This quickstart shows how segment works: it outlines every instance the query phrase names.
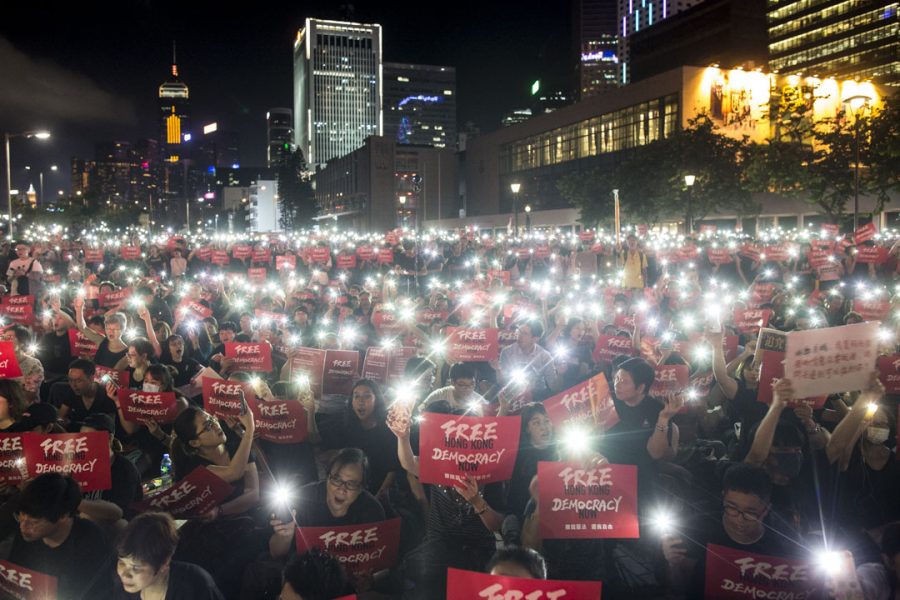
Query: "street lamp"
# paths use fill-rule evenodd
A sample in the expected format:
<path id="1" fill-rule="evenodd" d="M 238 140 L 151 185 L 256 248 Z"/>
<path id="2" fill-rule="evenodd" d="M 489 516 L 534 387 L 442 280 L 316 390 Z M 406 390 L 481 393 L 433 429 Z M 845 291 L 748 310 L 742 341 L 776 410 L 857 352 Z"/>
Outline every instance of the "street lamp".
<path id="1" fill-rule="evenodd" d="M 45 140 L 49 138 L 51 134 L 46 131 L 29 131 L 20 133 L 4 133 L 5 162 L 6 172 L 6 188 L 8 215 L 8 234 L 11 239 L 14 232 L 14 228 L 12 214 L 11 172 L 10 149 L 10 139 L 18 137 L 35 138 L 41 140 Z"/>
<path id="2" fill-rule="evenodd" d="M 688 174 L 684 176 L 684 182 L 688 189 L 687 213 L 685 221 L 685 230 L 688 235 L 693 235 L 693 188 L 696 178 L 696 176 L 692 174 Z"/>
<path id="3" fill-rule="evenodd" d="M 518 182 L 514 182 L 510 184 L 510 189 L 513 194 L 513 202 L 514 224 L 514 235 L 517 236 L 519 231 L 518 218 L 518 195 L 522 185 Z"/>
<path id="4" fill-rule="evenodd" d="M 842 102 L 850 108 L 854 115 L 855 160 L 854 177 L 854 209 L 853 226 L 855 232 L 858 228 L 859 196 L 860 172 L 860 134 L 859 123 L 861 114 L 872 99 L 871 97 L 863 94 L 858 94 L 850 97 L 845 98 Z"/>

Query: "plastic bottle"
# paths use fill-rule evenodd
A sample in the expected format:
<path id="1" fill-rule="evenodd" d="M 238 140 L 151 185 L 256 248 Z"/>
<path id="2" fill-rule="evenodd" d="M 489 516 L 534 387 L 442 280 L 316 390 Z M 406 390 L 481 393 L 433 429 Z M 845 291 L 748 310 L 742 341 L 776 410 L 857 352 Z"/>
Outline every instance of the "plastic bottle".
<path id="1" fill-rule="evenodd" d="M 162 480 L 163 487 L 168 487 L 173 483 L 172 464 L 169 454 L 164 454 L 160 466 L 160 476 Z"/>

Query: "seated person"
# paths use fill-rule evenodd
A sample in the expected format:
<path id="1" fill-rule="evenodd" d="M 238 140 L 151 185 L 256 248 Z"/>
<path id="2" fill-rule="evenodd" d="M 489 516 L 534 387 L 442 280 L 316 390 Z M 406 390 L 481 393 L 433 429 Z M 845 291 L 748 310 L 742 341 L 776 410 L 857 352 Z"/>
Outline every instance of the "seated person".
<path id="1" fill-rule="evenodd" d="M 79 485 L 75 480 L 57 473 L 45 473 L 31 481 L 17 500 L 17 510 L 14 514 L 19 526 L 13 541 L 9 557 L 11 563 L 58 578 L 58 597 L 72 600 L 106 598 L 110 596 L 113 577 L 113 549 L 106 543 L 102 531 L 93 523 L 78 516 L 78 508 L 83 500 Z"/>
<path id="2" fill-rule="evenodd" d="M 114 416 L 116 412 L 116 406 L 103 387 L 94 381 L 95 365 L 92 361 L 85 359 L 76 359 L 69 365 L 68 378 L 68 383 L 64 382 L 55 383 L 50 389 L 49 396 L 49 403 L 57 407 L 59 412 L 59 418 L 65 423 L 81 422 L 91 414 L 102 413 Z"/>
<path id="3" fill-rule="evenodd" d="M 547 579 L 547 565 L 541 554 L 531 548 L 515 546 L 511 546 L 496 551 L 487 566 L 488 573 L 492 575 L 536 579 Z"/>
<path id="4" fill-rule="evenodd" d="M 334 558 L 323 553 L 317 549 L 294 557 L 283 570 L 283 582 L 279 600 L 330 600 L 346 593 L 348 589 L 348 578 L 341 563 Z"/>
<path id="5" fill-rule="evenodd" d="M 172 560 L 179 538 L 175 523 L 168 513 L 150 513 L 140 514 L 128 524 L 119 543 L 117 569 L 118 581 L 113 599 L 118 600 L 136 600 L 150 598 L 164 598 L 168 600 L 222 600 L 223 597 L 212 578 L 207 572 L 197 565 Z"/>

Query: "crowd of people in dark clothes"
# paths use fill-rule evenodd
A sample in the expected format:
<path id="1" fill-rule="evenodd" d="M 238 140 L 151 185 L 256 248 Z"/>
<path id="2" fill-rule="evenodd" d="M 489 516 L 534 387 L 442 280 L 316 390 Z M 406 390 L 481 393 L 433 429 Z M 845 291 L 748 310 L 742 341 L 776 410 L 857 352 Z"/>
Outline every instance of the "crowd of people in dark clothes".
<path id="1" fill-rule="evenodd" d="M 186 236 L 31 229 L 19 242 L 0 244 L 6 286 L 0 289 L 0 358 L 18 364 L 17 376 L 0 377 L 0 452 L 20 439 L 71 440 L 68 434 L 102 433 L 109 442 L 109 485 L 95 490 L 71 468 L 41 472 L 0 455 L 0 596 L 24 576 L 51 578 L 58 599 L 223 599 L 448 598 L 448 568 L 490 574 L 502 586 L 518 580 L 602 582 L 602 598 L 776 598 L 744 587 L 720 595 L 708 583 L 716 550 L 722 548 L 805 566 L 812 597 L 900 600 L 900 467 L 896 452 L 900 382 L 900 241 L 887 232 L 839 234 L 836 229 L 683 235 L 637 231 L 618 239 L 599 232 L 534 231 L 519 237 L 490 236 L 473 229 L 444 232 L 391 231 L 374 236 L 326 230 L 292 235 Z M 576 464 L 587 473 L 609 466 L 635 466 L 635 536 L 548 534 L 555 507 L 542 500 L 538 471 L 547 464 Z M 797 394 L 797 383 L 764 363 L 763 341 L 831 327 L 838 341 L 848 326 L 879 321 L 877 347 L 857 390 L 833 377 L 832 392 L 812 401 Z M 519 439 L 508 477 L 487 482 L 466 474 L 434 484 L 425 424 L 430 416 L 514 420 Z M 396 559 L 371 569 L 310 539 L 306 530 L 396 523 Z M 225 483 L 229 491 L 199 514 L 169 510 L 152 503 L 201 472 Z M 170 419 L 135 418 L 122 390 L 174 396 Z M 337 394 L 325 366 L 308 362 L 318 352 L 349 351 L 355 359 Z M 238 384 L 239 410 L 222 414 L 209 402 L 208 380 Z M 567 393 L 590 395 L 588 417 L 577 425 L 559 417 L 555 407 Z M 466 356 L 466 344 L 455 347 L 460 330 L 490 332 L 487 356 Z M 267 369 L 247 368 L 233 349 L 243 344 L 265 347 Z M 663 367 L 678 367 L 690 378 L 681 385 L 659 386 Z M 286 412 L 281 424 L 266 415 L 266 405 Z M 278 428 L 293 436 L 288 443 L 271 435 Z M 382 354 L 390 368 L 371 367 Z"/>

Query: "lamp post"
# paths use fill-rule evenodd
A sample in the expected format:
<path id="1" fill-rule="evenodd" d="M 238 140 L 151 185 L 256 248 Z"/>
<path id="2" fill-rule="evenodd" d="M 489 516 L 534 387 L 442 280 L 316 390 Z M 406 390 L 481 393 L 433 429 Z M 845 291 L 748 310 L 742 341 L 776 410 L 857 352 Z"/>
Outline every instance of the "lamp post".
<path id="1" fill-rule="evenodd" d="M 514 235 L 518 236 L 519 227 L 518 220 L 518 195 L 522 185 L 518 182 L 514 182 L 510 184 L 510 189 L 513 194 L 513 203 L 514 225 Z"/>
<path id="2" fill-rule="evenodd" d="M 853 111 L 854 117 L 855 164 L 854 169 L 854 203 L 853 224 L 854 232 L 858 229 L 859 195 L 860 173 L 860 131 L 859 124 L 861 113 L 868 105 L 872 98 L 866 95 L 859 94 L 844 99 L 843 103 L 847 105 Z"/>
<path id="3" fill-rule="evenodd" d="M 687 212 L 685 222 L 685 230 L 686 234 L 693 235 L 693 187 L 697 176 L 690 174 L 684 175 L 684 182 L 688 189 Z"/>
<path id="4" fill-rule="evenodd" d="M 526 233 L 530 235 L 531 229 L 531 214 L 532 208 L 530 204 L 526 204 L 524 208 L 526 215 L 525 220 L 526 218 L 525 228 L 526 226 Z"/>
<path id="5" fill-rule="evenodd" d="M 12 214 L 11 175 L 10 144 L 10 140 L 17 137 L 36 138 L 41 140 L 45 140 L 49 138 L 51 134 L 46 131 L 29 131 L 20 133 L 4 133 L 5 162 L 6 172 L 6 189 L 8 216 L 8 235 L 11 239 L 14 232 L 14 228 Z"/>

